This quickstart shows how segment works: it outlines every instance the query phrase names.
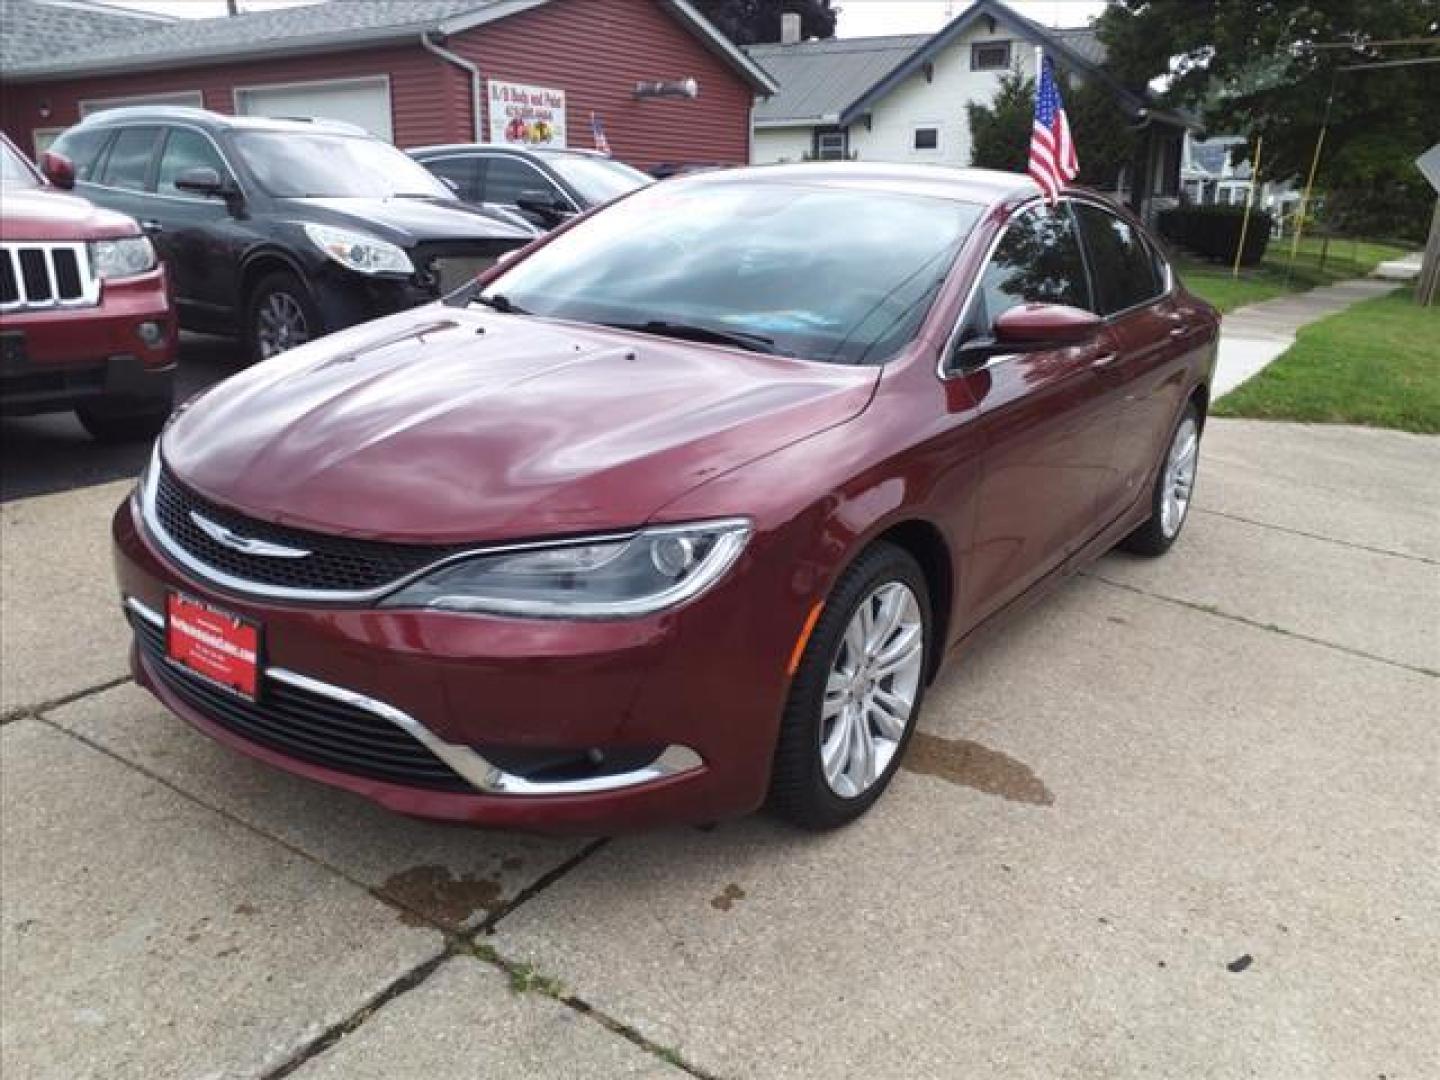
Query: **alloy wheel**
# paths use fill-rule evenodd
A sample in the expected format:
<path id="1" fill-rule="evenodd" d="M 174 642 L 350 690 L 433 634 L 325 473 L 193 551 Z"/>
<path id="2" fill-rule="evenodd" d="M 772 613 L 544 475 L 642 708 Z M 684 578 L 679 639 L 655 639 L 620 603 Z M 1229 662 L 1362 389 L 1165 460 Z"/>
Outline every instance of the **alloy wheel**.
<path id="1" fill-rule="evenodd" d="M 282 291 L 275 291 L 267 295 L 257 314 L 257 330 L 256 337 L 262 359 L 269 359 L 308 341 L 310 336 L 305 313 L 298 300 L 290 294 Z"/>
<path id="2" fill-rule="evenodd" d="M 907 584 L 891 580 L 878 586 L 862 601 L 849 622 L 831 666 L 823 697 L 819 749 L 823 774 L 831 791 L 844 798 L 856 798 L 869 789 L 888 769 L 906 733 L 921 684 L 924 654 L 924 623 L 918 600 Z"/>
<path id="3" fill-rule="evenodd" d="M 1198 452 L 1198 427 L 1193 417 L 1187 415 L 1176 432 L 1167 458 L 1161 496 L 1161 527 L 1166 539 L 1172 538 L 1178 533 L 1188 511 L 1194 484 Z"/>

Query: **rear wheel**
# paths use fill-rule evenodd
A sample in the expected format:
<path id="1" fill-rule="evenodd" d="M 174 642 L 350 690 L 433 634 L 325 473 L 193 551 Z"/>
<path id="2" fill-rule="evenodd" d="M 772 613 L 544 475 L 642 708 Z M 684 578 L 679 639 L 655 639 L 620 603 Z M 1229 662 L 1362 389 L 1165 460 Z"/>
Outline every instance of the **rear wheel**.
<path id="1" fill-rule="evenodd" d="M 1150 519 L 1119 543 L 1122 549 L 1143 555 L 1158 556 L 1168 551 L 1178 537 L 1187 517 L 1192 499 L 1198 464 L 1198 453 L 1201 431 L 1199 409 L 1191 401 L 1185 408 L 1169 444 L 1152 492 Z"/>
<path id="2" fill-rule="evenodd" d="M 75 410 L 77 418 L 92 438 L 104 442 L 123 442 L 153 439 L 161 432 L 173 409 L 173 398 L 168 395 L 136 401 L 123 399 L 103 399 L 78 405 Z"/>
<path id="3" fill-rule="evenodd" d="M 269 359 L 323 334 L 319 312 L 306 286 L 296 275 L 288 271 L 274 271 L 261 279 L 252 293 L 246 306 L 245 341 L 247 354 L 252 364 Z"/>
<path id="4" fill-rule="evenodd" d="M 923 571 L 906 551 L 886 543 L 870 548 L 846 570 L 832 592 L 808 642 L 794 679 L 778 738 L 769 802 L 771 809 L 795 824 L 814 829 L 835 828 L 859 817 L 880 797 L 896 771 L 922 705 L 930 640 L 931 614 Z"/>

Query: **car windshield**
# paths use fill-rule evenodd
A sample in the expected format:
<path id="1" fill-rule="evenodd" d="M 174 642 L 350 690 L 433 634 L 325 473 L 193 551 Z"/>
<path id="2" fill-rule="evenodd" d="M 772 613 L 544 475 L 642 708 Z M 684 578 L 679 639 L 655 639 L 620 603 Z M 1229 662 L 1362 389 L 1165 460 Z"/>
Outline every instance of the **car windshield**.
<path id="1" fill-rule="evenodd" d="M 453 193 L 428 170 L 391 145 L 372 138 L 329 133 L 286 130 L 240 132 L 235 137 L 235 146 L 263 189 L 274 197 L 435 197 L 453 199 Z"/>
<path id="2" fill-rule="evenodd" d="M 0 140 L 0 190 L 34 189 L 41 186 L 41 182 L 29 165 L 8 143 Z"/>
<path id="3" fill-rule="evenodd" d="M 576 154 L 555 153 L 543 155 L 547 164 L 578 192 L 588 205 L 597 205 L 654 182 L 652 177 L 628 165 L 602 158 Z"/>
<path id="4" fill-rule="evenodd" d="M 482 300 L 505 310 L 731 344 L 813 360 L 853 364 L 882 362 L 912 338 L 983 207 L 945 198 L 903 195 L 842 185 L 739 178 L 660 184 L 620 201 L 551 241 L 494 279 Z"/>

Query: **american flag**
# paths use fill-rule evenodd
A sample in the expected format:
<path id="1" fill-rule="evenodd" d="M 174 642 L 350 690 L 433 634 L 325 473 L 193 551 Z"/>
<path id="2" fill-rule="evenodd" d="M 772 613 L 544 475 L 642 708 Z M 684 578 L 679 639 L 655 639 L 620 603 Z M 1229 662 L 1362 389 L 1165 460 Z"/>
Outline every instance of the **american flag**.
<path id="1" fill-rule="evenodd" d="M 591 119 L 592 132 L 595 148 L 599 152 L 607 156 L 611 154 L 610 146 L 606 137 L 602 123 L 597 113 L 592 112 Z"/>
<path id="2" fill-rule="evenodd" d="M 1048 203 L 1054 203 L 1058 198 L 1060 188 L 1078 175 L 1078 161 L 1068 121 L 1058 88 L 1052 62 L 1042 55 L 1037 89 L 1028 168 L 1029 174 L 1040 186 Z"/>

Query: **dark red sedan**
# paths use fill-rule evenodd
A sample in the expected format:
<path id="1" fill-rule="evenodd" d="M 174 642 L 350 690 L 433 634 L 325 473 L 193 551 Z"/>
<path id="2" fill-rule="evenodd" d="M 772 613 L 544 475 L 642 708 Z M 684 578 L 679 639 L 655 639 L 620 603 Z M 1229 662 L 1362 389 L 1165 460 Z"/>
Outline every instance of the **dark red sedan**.
<path id="1" fill-rule="evenodd" d="M 340 332 L 246 371 L 184 407 L 163 435 L 137 491 L 114 519 L 120 587 L 135 633 L 135 675 L 171 709 L 221 742 L 275 765 L 415 815 L 503 826 L 594 832 L 739 815 L 766 804 L 806 827 L 838 826 L 870 807 L 894 773 L 937 667 L 982 627 L 1116 544 L 1158 555 L 1176 540 L 1189 506 L 1217 341 L 1217 313 L 1182 287 L 1155 243 L 1127 213 L 1082 190 L 1046 207 L 1025 177 L 975 171 L 827 163 L 702 174 L 646 189 L 569 224 L 449 300 Z"/>

